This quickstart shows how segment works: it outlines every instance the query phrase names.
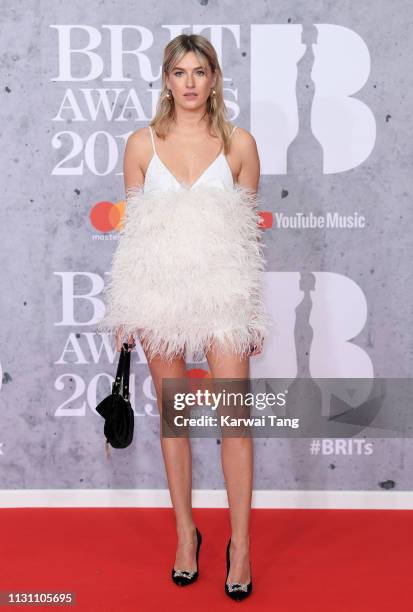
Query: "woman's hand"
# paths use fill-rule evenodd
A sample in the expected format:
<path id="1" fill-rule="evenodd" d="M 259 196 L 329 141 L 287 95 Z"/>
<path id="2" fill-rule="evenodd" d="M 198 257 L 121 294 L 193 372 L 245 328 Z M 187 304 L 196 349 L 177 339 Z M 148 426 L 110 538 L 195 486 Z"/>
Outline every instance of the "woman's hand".
<path id="1" fill-rule="evenodd" d="M 123 333 L 119 327 L 116 332 L 116 349 L 119 353 L 121 351 L 123 342 Z M 130 348 L 132 349 L 136 346 L 135 339 L 133 335 L 134 334 L 130 334 L 127 341 Z"/>
<path id="2" fill-rule="evenodd" d="M 260 354 L 262 351 L 264 339 L 262 336 L 257 344 L 251 344 L 250 346 L 251 350 L 250 351 L 249 356 L 252 356 Z"/>

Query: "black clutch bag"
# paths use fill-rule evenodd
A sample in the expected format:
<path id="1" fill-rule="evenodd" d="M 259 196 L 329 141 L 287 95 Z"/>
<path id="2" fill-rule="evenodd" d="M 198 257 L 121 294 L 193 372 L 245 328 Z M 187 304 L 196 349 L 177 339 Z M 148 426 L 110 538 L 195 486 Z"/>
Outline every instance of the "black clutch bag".
<path id="1" fill-rule="evenodd" d="M 112 386 L 112 393 L 106 397 L 97 405 L 96 410 L 105 420 L 104 427 L 104 434 L 106 438 L 106 445 L 110 444 L 114 448 L 125 448 L 131 444 L 133 438 L 134 426 L 134 413 L 129 400 L 130 349 L 126 342 L 122 344 L 115 380 Z M 121 388 L 121 380 L 122 382 L 122 393 L 120 392 Z"/>

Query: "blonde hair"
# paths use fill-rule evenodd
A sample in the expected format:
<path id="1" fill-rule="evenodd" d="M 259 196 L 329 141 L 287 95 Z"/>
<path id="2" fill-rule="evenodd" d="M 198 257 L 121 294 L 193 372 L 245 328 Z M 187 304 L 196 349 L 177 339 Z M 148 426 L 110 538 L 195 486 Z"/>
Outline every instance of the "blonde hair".
<path id="1" fill-rule="evenodd" d="M 162 69 L 162 87 L 154 118 L 149 123 L 155 130 L 157 136 L 164 139 L 175 116 L 173 97 L 167 98 L 166 77 L 187 52 L 194 52 L 201 63 L 208 62 L 211 70 L 216 76 L 215 95 L 210 94 L 207 100 L 206 109 L 209 127 L 213 134 L 219 136 L 223 144 L 223 151 L 225 155 L 229 153 L 231 127 L 227 118 L 227 109 L 224 102 L 222 73 L 214 47 L 206 37 L 196 34 L 180 34 L 173 39 L 165 46 Z"/>

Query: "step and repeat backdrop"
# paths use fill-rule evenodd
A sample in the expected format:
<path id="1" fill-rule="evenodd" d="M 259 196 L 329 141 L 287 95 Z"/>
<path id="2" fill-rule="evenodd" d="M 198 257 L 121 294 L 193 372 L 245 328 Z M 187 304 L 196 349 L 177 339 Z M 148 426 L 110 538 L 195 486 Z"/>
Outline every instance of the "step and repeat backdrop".
<path id="1" fill-rule="evenodd" d="M 275 324 L 261 355 L 251 358 L 251 375 L 263 393 L 275 387 L 288 391 L 308 429 L 293 432 L 280 421 L 255 437 L 255 489 L 267 491 L 357 491 L 361 499 L 370 491 L 412 491 L 413 450 L 409 412 L 412 370 L 412 183 L 413 5 L 406 0 L 366 0 L 360 2 L 213 2 L 188 0 L 150 4 L 139 1 L 53 3 L 26 0 L 1 8 L 2 83 L 1 94 L 2 169 L 1 242 L 0 461 L 2 505 L 7 505 L 16 491 L 92 490 L 165 490 L 167 485 L 159 438 L 160 425 L 153 382 L 140 344 L 131 355 L 131 400 L 135 413 L 135 436 L 131 447 L 105 454 L 102 418 L 95 411 L 96 404 L 110 392 L 118 357 L 112 336 L 96 332 L 104 311 L 103 293 L 125 208 L 122 162 L 126 140 L 132 132 L 150 123 L 160 93 L 162 56 L 165 45 L 179 33 L 201 33 L 215 45 L 223 73 L 229 120 L 253 133 L 261 159 L 260 205 L 267 269 L 265 276 L 265 299 Z M 220 464 L 220 436 L 193 437 L 193 487 L 202 491 L 223 490 L 224 482 Z M 208 362 L 188 359 L 188 376 L 208 376 Z M 273 406 L 269 413 L 281 417 L 289 412 Z"/>

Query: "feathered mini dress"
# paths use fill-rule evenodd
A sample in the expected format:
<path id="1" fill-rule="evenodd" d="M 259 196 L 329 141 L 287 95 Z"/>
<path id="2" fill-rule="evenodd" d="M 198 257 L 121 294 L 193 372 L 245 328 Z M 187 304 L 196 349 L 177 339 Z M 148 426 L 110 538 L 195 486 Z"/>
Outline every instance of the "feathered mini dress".
<path id="1" fill-rule="evenodd" d="M 262 249 L 257 197 L 234 181 L 228 162 L 222 151 L 194 183 L 189 186 L 179 182 L 157 155 L 152 129 L 149 125 L 154 154 L 148 166 L 143 187 L 127 189 L 125 213 L 108 280 L 103 291 L 105 315 L 98 325 L 98 332 L 116 332 L 120 327 L 125 341 L 129 333 L 144 342 L 147 358 L 161 357 L 170 363 L 177 356 L 192 357 L 196 361 L 201 360 L 213 344 L 224 351 L 231 350 L 241 357 L 263 338 L 272 326 L 272 319 L 266 310 L 263 297 L 263 275 L 266 263 Z"/>

